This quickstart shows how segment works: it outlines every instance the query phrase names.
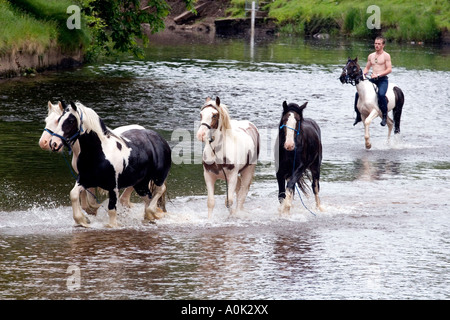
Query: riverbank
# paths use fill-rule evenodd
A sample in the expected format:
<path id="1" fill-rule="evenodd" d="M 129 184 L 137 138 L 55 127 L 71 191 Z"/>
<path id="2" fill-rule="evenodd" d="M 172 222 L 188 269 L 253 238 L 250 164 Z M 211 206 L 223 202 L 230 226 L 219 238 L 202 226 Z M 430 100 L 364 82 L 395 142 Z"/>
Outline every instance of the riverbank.
<path id="1" fill-rule="evenodd" d="M 12 1 L 0 0 L 0 19 L 2 29 L 0 33 L 0 78 L 12 77 L 25 74 L 33 74 L 37 71 L 52 68 L 75 66 L 83 62 L 84 48 L 90 43 L 89 28 L 73 29 L 68 29 L 66 23 L 69 16 L 66 12 L 68 7 L 74 2 L 66 0 L 22 0 Z"/>
<path id="2" fill-rule="evenodd" d="M 272 36 L 277 34 L 319 38 L 331 38 L 346 37 L 354 39 L 370 39 L 381 34 L 391 41 L 402 43 L 417 43 L 450 44 L 450 2 L 443 0 L 437 0 L 432 3 L 417 3 L 411 0 L 391 1 L 386 0 L 378 1 L 375 8 L 369 0 L 357 2 L 347 0 L 333 1 L 304 0 L 300 1 L 276 0 L 272 1 L 256 1 L 259 13 L 265 13 L 262 17 L 257 18 L 256 37 Z M 172 8 L 171 14 L 165 20 L 166 28 L 163 32 L 153 35 L 149 35 L 151 39 L 158 42 L 176 42 L 180 40 L 193 39 L 211 43 L 215 36 L 248 36 L 250 32 L 249 13 L 245 0 L 221 0 L 217 1 L 199 0 L 197 15 L 186 12 L 182 0 L 167 1 Z M 368 23 L 375 25 L 368 28 Z"/>
<path id="3" fill-rule="evenodd" d="M 265 5 L 269 17 L 275 19 L 282 33 L 306 35 L 326 34 L 330 36 L 342 35 L 357 38 L 370 38 L 377 34 L 382 34 L 391 41 L 406 42 L 431 42 L 435 43 L 450 42 L 450 19 L 450 2 L 446 0 L 438 0 L 427 2 L 419 2 L 412 0 L 400 0 L 396 1 L 386 0 L 377 1 L 375 7 L 372 0 L 354 1 L 349 0 L 331 1 L 305 0 L 299 1 L 275 0 Z M 243 7 L 244 0 L 232 0 L 233 5 Z M 368 28 L 368 24 L 380 23 L 379 28 Z"/>

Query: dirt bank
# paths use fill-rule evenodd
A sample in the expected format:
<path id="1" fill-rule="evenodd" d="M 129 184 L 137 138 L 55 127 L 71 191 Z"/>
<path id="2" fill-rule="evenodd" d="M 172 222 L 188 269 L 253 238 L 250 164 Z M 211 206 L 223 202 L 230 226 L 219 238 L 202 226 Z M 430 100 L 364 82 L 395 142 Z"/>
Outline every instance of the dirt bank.
<path id="1" fill-rule="evenodd" d="M 230 4 L 231 0 L 200 0 L 196 2 L 197 14 L 189 14 L 183 1 L 179 0 L 168 0 L 167 3 L 172 7 L 170 14 L 165 20 L 165 29 L 158 33 L 152 35 L 147 25 L 146 30 L 151 42 L 158 43 L 174 43 L 194 41 L 199 42 L 210 43 L 214 41 L 216 31 L 214 21 L 219 18 L 226 17 L 226 11 Z"/>
<path id="2" fill-rule="evenodd" d="M 32 74 L 36 71 L 40 71 L 48 69 L 65 68 L 81 65 L 83 61 L 83 52 L 79 50 L 73 53 L 65 53 L 59 48 L 52 48 L 41 54 L 26 53 L 19 51 L 12 53 L 0 55 L 0 78 L 7 78 L 25 74 Z"/>

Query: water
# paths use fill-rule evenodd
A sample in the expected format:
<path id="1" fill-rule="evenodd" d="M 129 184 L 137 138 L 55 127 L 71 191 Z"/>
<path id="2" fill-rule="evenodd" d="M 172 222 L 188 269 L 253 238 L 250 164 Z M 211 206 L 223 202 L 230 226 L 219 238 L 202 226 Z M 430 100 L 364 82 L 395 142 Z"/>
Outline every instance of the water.
<path id="1" fill-rule="evenodd" d="M 32 79 L 18 79 L 0 83 L 0 295 L 4 299 L 450 299 L 449 252 L 450 152 L 447 137 L 450 121 L 446 115 L 450 110 L 450 67 L 448 53 L 445 48 L 390 45 L 386 50 L 392 55 L 394 71 L 390 79 L 402 88 L 406 99 L 402 120 L 402 135 L 386 143 L 387 130 L 375 121 L 371 128 L 372 150 L 365 150 L 362 125 L 352 126 L 354 117 L 352 103 L 355 89 L 336 80 L 348 56 L 366 56 L 372 48 L 364 43 L 329 42 L 305 42 L 289 38 L 258 44 L 253 53 L 244 40 L 217 40 L 214 45 L 197 44 L 161 45 L 150 47 L 144 60 L 127 59 L 61 72 L 49 72 Z M 111 128 L 133 123 L 156 129 L 176 148 L 180 143 L 178 131 L 193 142 L 185 162 L 174 164 L 168 179 L 169 196 L 168 215 L 154 225 L 142 224 L 143 206 L 135 196 L 133 209 L 119 208 L 119 229 L 106 229 L 105 196 L 98 195 L 103 204 L 96 217 L 90 217 L 92 229 L 74 227 L 68 194 L 75 182 L 63 157 L 40 150 L 37 143 L 43 129 L 47 100 L 79 100 L 94 109 Z M 261 131 L 265 143 L 246 205 L 247 210 L 231 218 L 224 206 L 224 183 L 216 185 L 216 206 L 211 220 L 207 219 L 206 196 L 198 143 L 193 140 L 201 106 L 206 96 L 217 96 L 228 105 L 233 118 L 252 120 Z M 271 145 L 273 141 L 271 133 L 278 123 L 284 101 L 301 103 L 309 101 L 305 116 L 315 119 L 321 127 L 324 153 L 320 194 L 325 211 L 311 215 L 296 196 L 291 216 L 278 216 L 277 187 Z M 306 206 L 314 211 L 314 197 L 303 197 Z"/>

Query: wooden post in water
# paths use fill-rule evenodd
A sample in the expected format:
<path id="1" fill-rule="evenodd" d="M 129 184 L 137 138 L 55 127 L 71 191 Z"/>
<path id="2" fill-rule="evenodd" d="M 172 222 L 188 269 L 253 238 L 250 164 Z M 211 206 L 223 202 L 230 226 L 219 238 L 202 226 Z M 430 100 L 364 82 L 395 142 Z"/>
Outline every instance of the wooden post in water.
<path id="1" fill-rule="evenodd" d="M 250 47 L 251 57 L 253 60 L 254 54 L 254 44 L 255 28 L 255 24 L 256 10 L 255 1 L 252 1 L 251 12 L 251 30 L 250 43 Z"/>

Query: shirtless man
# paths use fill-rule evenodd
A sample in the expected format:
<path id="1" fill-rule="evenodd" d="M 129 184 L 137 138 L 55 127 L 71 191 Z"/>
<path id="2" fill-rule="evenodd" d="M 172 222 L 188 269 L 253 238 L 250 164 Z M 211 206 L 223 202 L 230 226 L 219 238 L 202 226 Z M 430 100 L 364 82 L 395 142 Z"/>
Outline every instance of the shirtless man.
<path id="1" fill-rule="evenodd" d="M 386 126 L 387 114 L 387 101 L 385 96 L 388 88 L 388 79 L 387 75 L 391 73 L 392 69 L 391 57 L 388 53 L 384 51 L 385 41 L 384 37 L 378 36 L 375 40 L 374 45 L 375 51 L 368 56 L 368 60 L 363 72 L 366 76 L 372 66 L 372 76 L 370 81 L 374 83 L 378 86 L 378 103 L 380 110 L 382 113 L 382 120 L 380 124 L 382 126 Z M 357 114 L 354 125 L 361 121 L 361 116 L 357 108 L 358 96 L 357 92 L 355 98 L 355 103 L 354 107 Z"/>

